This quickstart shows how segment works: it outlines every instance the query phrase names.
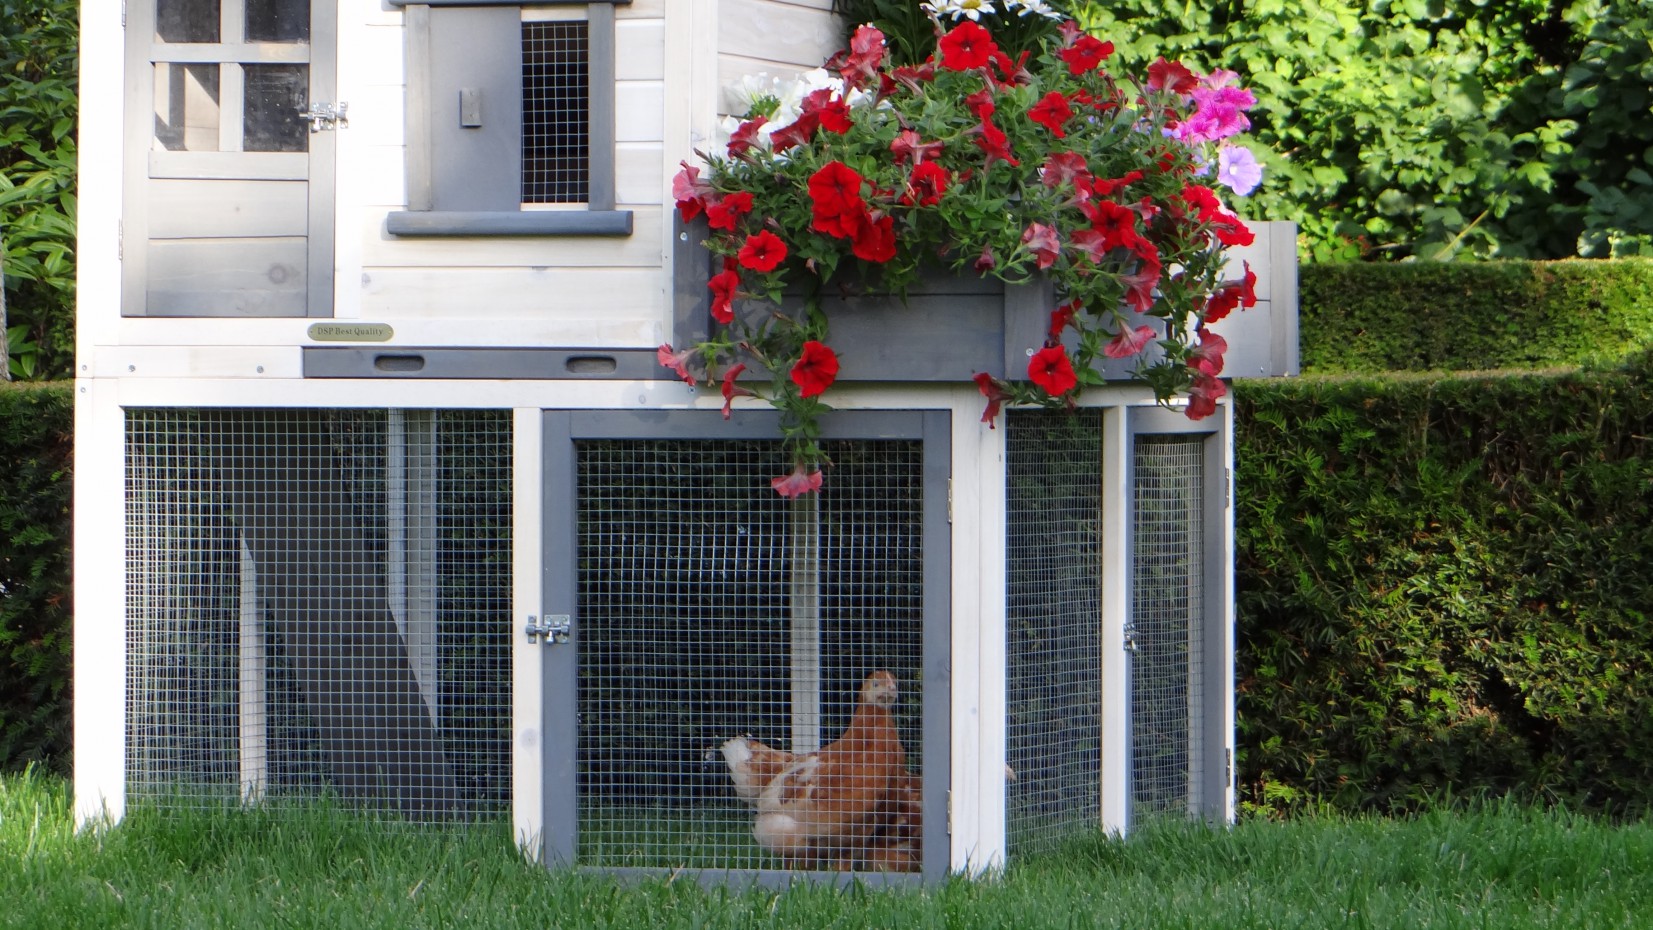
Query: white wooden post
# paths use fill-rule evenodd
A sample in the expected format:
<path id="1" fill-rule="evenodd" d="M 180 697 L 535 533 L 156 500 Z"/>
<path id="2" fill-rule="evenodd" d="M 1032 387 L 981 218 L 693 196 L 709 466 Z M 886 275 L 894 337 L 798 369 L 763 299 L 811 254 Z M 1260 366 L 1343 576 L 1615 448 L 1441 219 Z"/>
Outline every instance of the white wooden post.
<path id="1" fill-rule="evenodd" d="M 806 494 L 794 499 L 790 508 L 789 530 L 790 576 L 789 580 L 791 717 L 791 750 L 795 753 L 813 752 L 821 748 L 821 630 L 820 607 L 819 494 Z"/>
<path id="2" fill-rule="evenodd" d="M 1125 406 L 1106 407 L 1103 417 L 1101 502 L 1103 511 L 1100 652 L 1101 686 L 1099 716 L 1101 722 L 1100 825 L 1106 832 L 1123 835 L 1128 828 L 1130 803 L 1129 665 L 1124 634 L 1130 615 L 1131 529 L 1129 519 L 1131 447 Z"/>
<path id="3" fill-rule="evenodd" d="M 255 803 L 264 797 L 268 776 L 267 751 L 267 662 L 263 611 L 258 592 L 256 564 L 249 546 L 243 538 L 239 542 L 240 565 L 239 606 L 239 718 L 238 739 L 241 794 L 244 803 Z"/>
<path id="4" fill-rule="evenodd" d="M 536 862 L 541 858 L 545 833 L 543 743 L 543 659 L 545 646 L 529 641 L 522 632 L 529 617 L 541 617 L 543 600 L 543 413 L 538 407 L 516 408 L 513 415 L 512 506 L 512 614 L 500 621 L 509 624 L 512 671 L 511 713 L 512 723 L 512 818 L 517 845 Z"/>

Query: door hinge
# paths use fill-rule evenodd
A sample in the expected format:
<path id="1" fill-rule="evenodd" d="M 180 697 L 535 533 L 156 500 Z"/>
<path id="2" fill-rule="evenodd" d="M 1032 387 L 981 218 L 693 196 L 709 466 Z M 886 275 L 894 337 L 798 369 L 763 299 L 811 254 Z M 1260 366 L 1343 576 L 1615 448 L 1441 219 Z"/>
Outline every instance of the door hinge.
<path id="1" fill-rule="evenodd" d="M 953 479 L 949 476 L 947 484 L 947 522 L 952 525 L 954 518 L 954 486 Z"/>
<path id="2" fill-rule="evenodd" d="M 301 118 L 310 121 L 309 132 L 314 133 L 348 127 L 348 103 L 315 102 L 298 107 Z"/>

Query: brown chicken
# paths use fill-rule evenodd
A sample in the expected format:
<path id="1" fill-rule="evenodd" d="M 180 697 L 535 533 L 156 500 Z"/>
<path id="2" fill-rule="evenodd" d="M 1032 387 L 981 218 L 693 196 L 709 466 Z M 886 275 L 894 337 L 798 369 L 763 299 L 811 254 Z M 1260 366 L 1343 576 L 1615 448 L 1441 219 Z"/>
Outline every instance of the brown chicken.
<path id="1" fill-rule="evenodd" d="M 919 871 L 922 860 L 922 782 L 917 776 L 904 773 L 895 780 L 880 807 L 877 829 L 869 842 L 865 857 L 866 867 L 878 871 Z"/>
<path id="2" fill-rule="evenodd" d="M 722 747 L 738 795 L 757 808 L 753 834 L 759 844 L 792 866 L 852 868 L 865 859 L 876 836 L 887 831 L 892 814 L 891 793 L 905 776 L 905 755 L 890 712 L 899 692 L 893 674 L 882 670 L 870 674 L 861 686 L 857 708 L 847 729 L 838 740 L 815 752 L 795 756 L 745 736 L 728 741 Z"/>

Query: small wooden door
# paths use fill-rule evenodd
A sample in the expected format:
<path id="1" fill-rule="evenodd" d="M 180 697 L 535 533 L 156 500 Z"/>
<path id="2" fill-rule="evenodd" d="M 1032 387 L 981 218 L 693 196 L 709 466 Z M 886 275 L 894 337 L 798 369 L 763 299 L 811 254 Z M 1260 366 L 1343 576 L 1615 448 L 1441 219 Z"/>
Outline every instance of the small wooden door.
<path id="1" fill-rule="evenodd" d="M 135 0 L 128 9 L 127 179 L 122 234 L 123 316 L 326 317 L 332 314 L 334 120 L 306 117 L 306 112 L 336 104 L 336 0 Z"/>

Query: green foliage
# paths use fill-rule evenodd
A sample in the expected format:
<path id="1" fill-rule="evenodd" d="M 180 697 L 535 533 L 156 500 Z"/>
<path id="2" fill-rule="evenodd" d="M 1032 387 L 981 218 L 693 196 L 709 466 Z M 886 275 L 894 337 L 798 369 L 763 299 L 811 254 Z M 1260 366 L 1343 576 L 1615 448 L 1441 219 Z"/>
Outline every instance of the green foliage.
<path id="1" fill-rule="evenodd" d="M 6 462 L 0 486 L 0 771 L 14 770 L 35 761 L 66 770 L 71 743 L 70 684 L 71 613 L 70 608 L 70 518 L 73 403 L 70 389 L 60 385 L 0 385 L 0 462 Z"/>
<path id="2" fill-rule="evenodd" d="M 891 57 L 898 64 L 917 64 L 936 51 L 936 20 L 932 20 L 919 0 L 833 0 L 832 9 L 847 31 L 853 31 L 858 25 L 870 23 L 884 33 Z M 1026 6 L 1019 0 L 999 0 L 980 11 L 978 21 L 993 34 L 997 43 L 1013 58 L 1024 52 L 1036 53 L 1042 44 L 1055 35 L 1059 22 L 1071 14 L 1070 4 L 1061 0 Z M 961 18 L 945 0 L 939 0 L 939 21 L 943 28 L 948 28 Z M 846 32 L 843 42 L 847 48 L 850 34 Z"/>
<path id="3" fill-rule="evenodd" d="M 1442 263 L 1346 263 L 1305 265 L 1300 269 L 1301 359 L 1304 372 L 1323 373 L 1445 369 L 1542 368 L 1607 362 L 1615 364 L 1636 351 L 1653 345 L 1653 261 L 1629 259 L 1617 261 Z"/>
<path id="4" fill-rule="evenodd" d="M 1653 809 L 1653 696 L 1646 679 L 1653 639 L 1653 354 L 1643 354 L 1626 370 L 1558 375 L 1259 382 L 1237 384 L 1237 574 L 1239 663 L 1240 779 L 1249 803 L 1271 810 L 1318 800 L 1343 810 L 1418 809 L 1443 789 L 1513 791 L 1587 806 L 1637 810 Z"/>
<path id="5" fill-rule="evenodd" d="M 1127 67 L 1162 56 L 1237 71 L 1259 99 L 1250 114 L 1268 173 L 1244 213 L 1299 223 L 1304 258 L 1315 261 L 1411 257 L 1439 259 L 1468 255 L 1539 258 L 1653 253 L 1653 176 L 1649 175 L 1653 128 L 1646 118 L 1653 75 L 1653 14 L 1633 0 L 1492 0 L 1451 4 L 1430 0 L 1390 0 L 1370 4 L 1325 0 L 1161 4 L 1155 0 L 1094 0 L 1081 4 L 1087 26 L 1116 43 Z"/>
<path id="6" fill-rule="evenodd" d="M 10 367 L 14 378 L 43 379 L 68 377 L 73 363 L 76 140 L 78 5 L 70 0 L 0 0 L 0 20 L 8 25 L 0 37 L 0 240 L 3 250 Z"/>

